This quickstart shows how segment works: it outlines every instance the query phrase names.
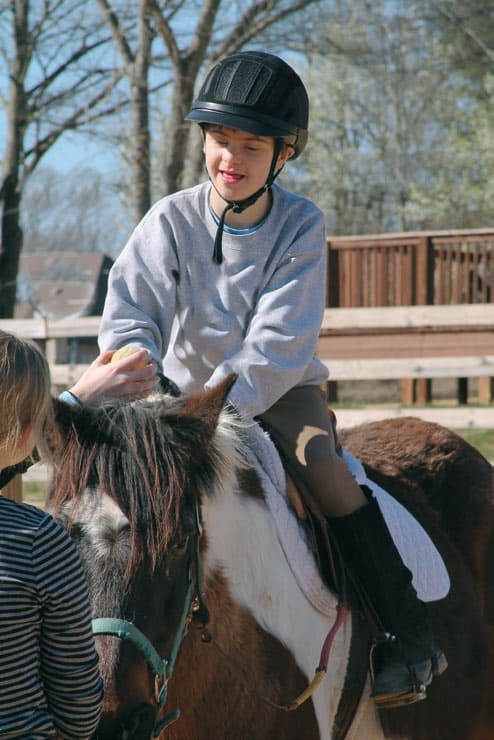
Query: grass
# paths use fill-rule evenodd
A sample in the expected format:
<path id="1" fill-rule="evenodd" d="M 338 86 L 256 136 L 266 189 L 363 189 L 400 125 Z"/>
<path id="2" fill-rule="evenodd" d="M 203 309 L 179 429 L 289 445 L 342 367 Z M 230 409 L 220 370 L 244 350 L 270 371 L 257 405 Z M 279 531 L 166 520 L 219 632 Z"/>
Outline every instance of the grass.
<path id="1" fill-rule="evenodd" d="M 47 491 L 47 487 L 46 483 L 35 481 L 24 481 L 23 486 L 22 497 L 24 502 L 29 503 L 43 509 L 44 507 L 44 503 Z"/>
<path id="2" fill-rule="evenodd" d="M 469 428 L 471 429 L 457 430 L 456 431 L 473 446 L 477 448 L 488 460 L 494 461 L 494 429 L 481 429 Z"/>

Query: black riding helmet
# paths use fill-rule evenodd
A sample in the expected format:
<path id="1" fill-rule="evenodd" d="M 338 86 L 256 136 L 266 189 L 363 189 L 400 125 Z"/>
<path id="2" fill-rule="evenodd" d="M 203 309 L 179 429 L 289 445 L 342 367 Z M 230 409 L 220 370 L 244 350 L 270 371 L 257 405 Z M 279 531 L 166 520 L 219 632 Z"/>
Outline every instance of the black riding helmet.
<path id="1" fill-rule="evenodd" d="M 239 214 L 253 204 L 270 187 L 281 170 L 274 171 L 283 142 L 295 148 L 291 159 L 298 157 L 307 144 L 309 103 L 307 93 L 301 79 L 289 65 L 277 56 L 264 52 L 247 51 L 235 53 L 218 62 L 209 72 L 185 120 L 201 124 L 214 123 L 258 135 L 275 138 L 275 147 L 269 175 L 264 186 L 247 198 L 240 201 L 229 201 L 221 216 L 212 257 L 218 263 L 222 263 L 221 240 L 225 216 L 229 209 Z"/>

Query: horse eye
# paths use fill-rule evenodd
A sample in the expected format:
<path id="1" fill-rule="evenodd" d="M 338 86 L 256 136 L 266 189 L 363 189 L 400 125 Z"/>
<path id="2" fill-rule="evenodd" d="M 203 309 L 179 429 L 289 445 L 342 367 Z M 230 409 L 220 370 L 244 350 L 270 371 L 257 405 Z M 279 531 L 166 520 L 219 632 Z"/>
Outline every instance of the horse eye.
<path id="1" fill-rule="evenodd" d="M 171 549 L 174 556 L 178 558 L 184 556 L 187 550 L 189 541 L 189 536 L 187 535 L 180 541 L 172 546 Z"/>

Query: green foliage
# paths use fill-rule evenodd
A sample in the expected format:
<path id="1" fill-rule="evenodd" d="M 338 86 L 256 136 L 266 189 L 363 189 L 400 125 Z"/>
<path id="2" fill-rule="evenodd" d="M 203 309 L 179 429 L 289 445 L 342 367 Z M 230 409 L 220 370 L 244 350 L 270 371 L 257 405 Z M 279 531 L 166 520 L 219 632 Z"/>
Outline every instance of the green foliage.
<path id="1" fill-rule="evenodd" d="M 29 482 L 23 482 L 22 489 L 22 495 L 23 501 L 43 509 L 47 492 L 47 484 L 44 482 L 31 481 Z"/>

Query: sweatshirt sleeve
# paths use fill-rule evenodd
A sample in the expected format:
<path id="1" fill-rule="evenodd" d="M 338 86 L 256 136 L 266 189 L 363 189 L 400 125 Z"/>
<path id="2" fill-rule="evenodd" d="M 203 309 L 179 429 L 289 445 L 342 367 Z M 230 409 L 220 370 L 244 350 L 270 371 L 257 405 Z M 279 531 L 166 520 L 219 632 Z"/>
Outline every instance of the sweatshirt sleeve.
<path id="1" fill-rule="evenodd" d="M 310 375 L 309 366 L 313 363 L 325 304 L 326 256 L 324 219 L 320 210 L 314 210 L 310 219 L 300 230 L 280 261 L 254 305 L 246 336 L 241 349 L 218 366 L 205 386 L 211 388 L 232 372 L 238 373 L 238 378 L 230 394 L 230 400 L 242 416 L 249 419 L 261 414 L 290 389 Z M 320 374 L 314 382 L 322 382 Z"/>
<path id="2" fill-rule="evenodd" d="M 73 740 L 90 738 L 98 724 L 103 696 L 103 685 L 98 668 L 98 658 L 92 633 L 86 581 L 77 551 L 69 536 L 51 517 L 47 516 L 40 527 L 33 545 L 33 561 L 35 565 L 42 608 L 42 616 L 40 634 L 40 669 L 48 705 L 59 736 Z"/>
<path id="3" fill-rule="evenodd" d="M 107 294 L 99 331 L 99 345 L 101 351 L 118 348 L 127 344 L 134 343 L 146 348 L 161 369 L 162 358 L 168 346 L 171 328 L 176 307 L 176 285 L 174 277 L 179 273 L 176 255 L 171 239 L 166 233 L 166 223 L 151 211 L 146 218 L 138 225 L 121 253 L 110 270 Z M 166 249 L 162 246 L 167 240 L 172 248 Z"/>

